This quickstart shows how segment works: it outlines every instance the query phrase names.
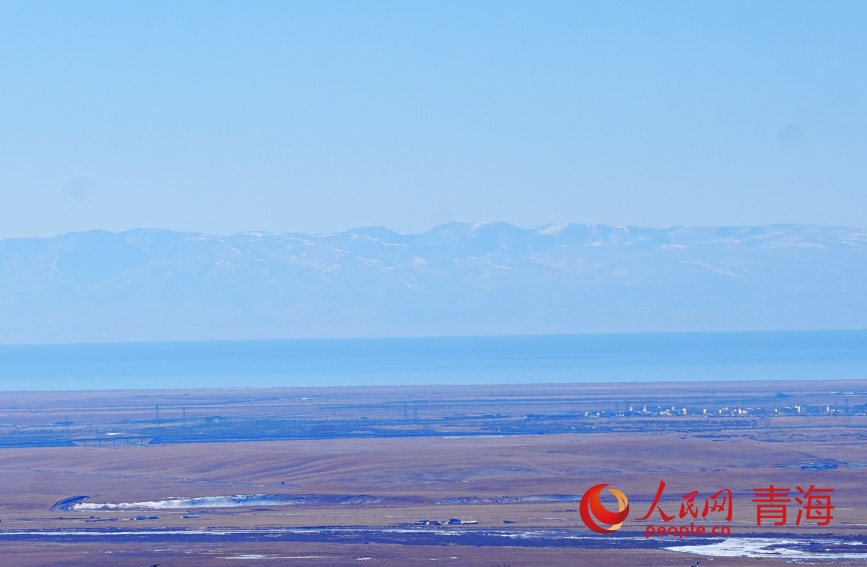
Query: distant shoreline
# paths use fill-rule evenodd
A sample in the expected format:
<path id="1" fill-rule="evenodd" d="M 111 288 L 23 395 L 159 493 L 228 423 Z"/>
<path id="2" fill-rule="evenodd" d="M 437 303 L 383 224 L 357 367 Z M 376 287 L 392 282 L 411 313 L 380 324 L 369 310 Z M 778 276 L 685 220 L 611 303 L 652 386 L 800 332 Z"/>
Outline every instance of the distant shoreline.
<path id="1" fill-rule="evenodd" d="M 257 387 L 465 385 L 490 384 L 705 382 L 787 380 L 867 380 L 867 330 L 818 330 L 814 331 L 769 331 L 467 337 L 438 337 L 366 339 L 330 339 L 21 345 L 0 345 L 0 388 L 4 391 L 148 390 Z"/>

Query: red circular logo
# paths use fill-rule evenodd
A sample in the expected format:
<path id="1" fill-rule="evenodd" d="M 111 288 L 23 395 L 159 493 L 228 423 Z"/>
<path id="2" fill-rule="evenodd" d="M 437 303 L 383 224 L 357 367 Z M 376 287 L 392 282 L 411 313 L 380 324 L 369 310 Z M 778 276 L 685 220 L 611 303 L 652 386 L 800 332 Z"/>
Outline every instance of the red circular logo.
<path id="1" fill-rule="evenodd" d="M 616 497 L 618 502 L 618 512 L 612 512 L 604 507 L 600 498 L 600 492 L 609 484 L 598 484 L 587 490 L 582 497 L 580 504 L 580 514 L 583 521 L 588 528 L 596 532 L 605 534 L 617 531 L 629 514 L 629 503 L 625 494 L 617 489 L 609 488 L 608 491 Z M 608 524 L 607 528 L 600 526 L 597 520 L 603 524 Z"/>

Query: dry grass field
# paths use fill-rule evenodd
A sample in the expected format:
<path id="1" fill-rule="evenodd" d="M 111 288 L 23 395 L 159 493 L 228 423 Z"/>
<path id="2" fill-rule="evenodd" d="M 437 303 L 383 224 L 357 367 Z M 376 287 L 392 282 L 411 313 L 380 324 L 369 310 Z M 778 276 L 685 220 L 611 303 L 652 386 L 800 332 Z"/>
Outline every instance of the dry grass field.
<path id="1" fill-rule="evenodd" d="M 0 538 L 4 565 L 358 565 L 428 565 L 432 562 L 474 566 L 647 565 L 778 565 L 799 557 L 809 563 L 864 564 L 867 520 L 867 419 L 862 410 L 867 399 L 867 383 L 771 383 L 513 386 L 411 388 L 31 393 L 0 394 Z M 646 522 L 634 520 L 648 512 L 661 480 L 667 484 L 659 505 L 676 518 L 665 525 L 728 525 L 734 538 L 810 541 L 810 558 L 776 553 L 762 558 L 678 553 L 664 548 L 706 543 L 699 537 L 645 539 Z M 794 526 L 796 505 L 790 504 L 788 526 L 757 526 L 753 488 L 808 486 L 833 488 L 833 520 L 825 527 L 810 521 Z M 598 483 L 608 483 L 628 494 L 631 514 L 619 533 L 597 536 L 585 527 L 578 510 L 581 494 Z M 724 487 L 733 491 L 732 522 L 677 516 L 685 494 L 698 490 L 697 504 Z M 657 512 L 649 522 L 662 524 Z"/>

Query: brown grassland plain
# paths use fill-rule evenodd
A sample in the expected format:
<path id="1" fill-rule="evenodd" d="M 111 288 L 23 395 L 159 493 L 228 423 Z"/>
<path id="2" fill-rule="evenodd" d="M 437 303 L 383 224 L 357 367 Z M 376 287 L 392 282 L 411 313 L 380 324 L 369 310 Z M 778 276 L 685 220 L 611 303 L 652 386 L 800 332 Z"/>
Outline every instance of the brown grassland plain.
<path id="1" fill-rule="evenodd" d="M 676 518 L 664 525 L 727 525 L 735 536 L 864 538 L 867 517 L 867 417 L 860 409 L 867 401 L 865 382 L 584 385 L 156 391 L 130 392 L 8 393 L 0 395 L 0 523 L 3 565 L 320 565 L 466 565 L 470 566 L 663 565 L 783 565 L 784 558 L 713 557 L 670 551 L 665 547 L 704 543 L 699 537 L 644 540 L 646 524 L 663 525 L 658 512 L 647 523 L 634 520 L 648 512 L 661 480 L 667 484 L 659 505 Z M 795 504 L 791 504 L 787 526 L 757 525 L 753 489 L 772 485 L 786 487 L 833 487 L 834 519 L 825 527 L 810 521 L 794 526 Z M 592 538 L 578 511 L 581 493 L 598 483 L 608 483 L 629 495 L 631 515 L 618 533 Z M 685 494 L 698 490 L 698 508 L 710 494 L 726 487 L 733 492 L 733 519 L 677 517 Z M 270 494 L 266 499 L 227 507 L 212 500 L 179 502 L 175 508 L 155 507 L 148 501 Z M 808 563 L 865 564 L 865 559 L 813 559 Z M 79 502 L 97 507 L 56 506 L 63 499 L 87 496 Z M 452 517 L 471 523 L 448 525 Z"/>

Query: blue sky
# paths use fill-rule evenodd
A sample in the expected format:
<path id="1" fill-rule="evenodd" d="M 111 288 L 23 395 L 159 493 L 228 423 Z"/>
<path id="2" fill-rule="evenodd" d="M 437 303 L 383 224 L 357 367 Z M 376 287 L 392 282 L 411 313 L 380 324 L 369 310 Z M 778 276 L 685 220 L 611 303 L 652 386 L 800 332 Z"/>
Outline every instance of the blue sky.
<path id="1" fill-rule="evenodd" d="M 867 226 L 867 2 L 693 2 L 396 1 L 392 2 L 47 2 L 27 0 L 0 5 L 0 237 L 45 236 L 74 230 L 155 227 L 223 233 L 247 230 L 326 232 L 380 224 L 402 232 L 419 232 L 446 221 L 503 220 L 526 228 L 553 222 L 589 222 L 651 226 L 804 223 Z"/>

